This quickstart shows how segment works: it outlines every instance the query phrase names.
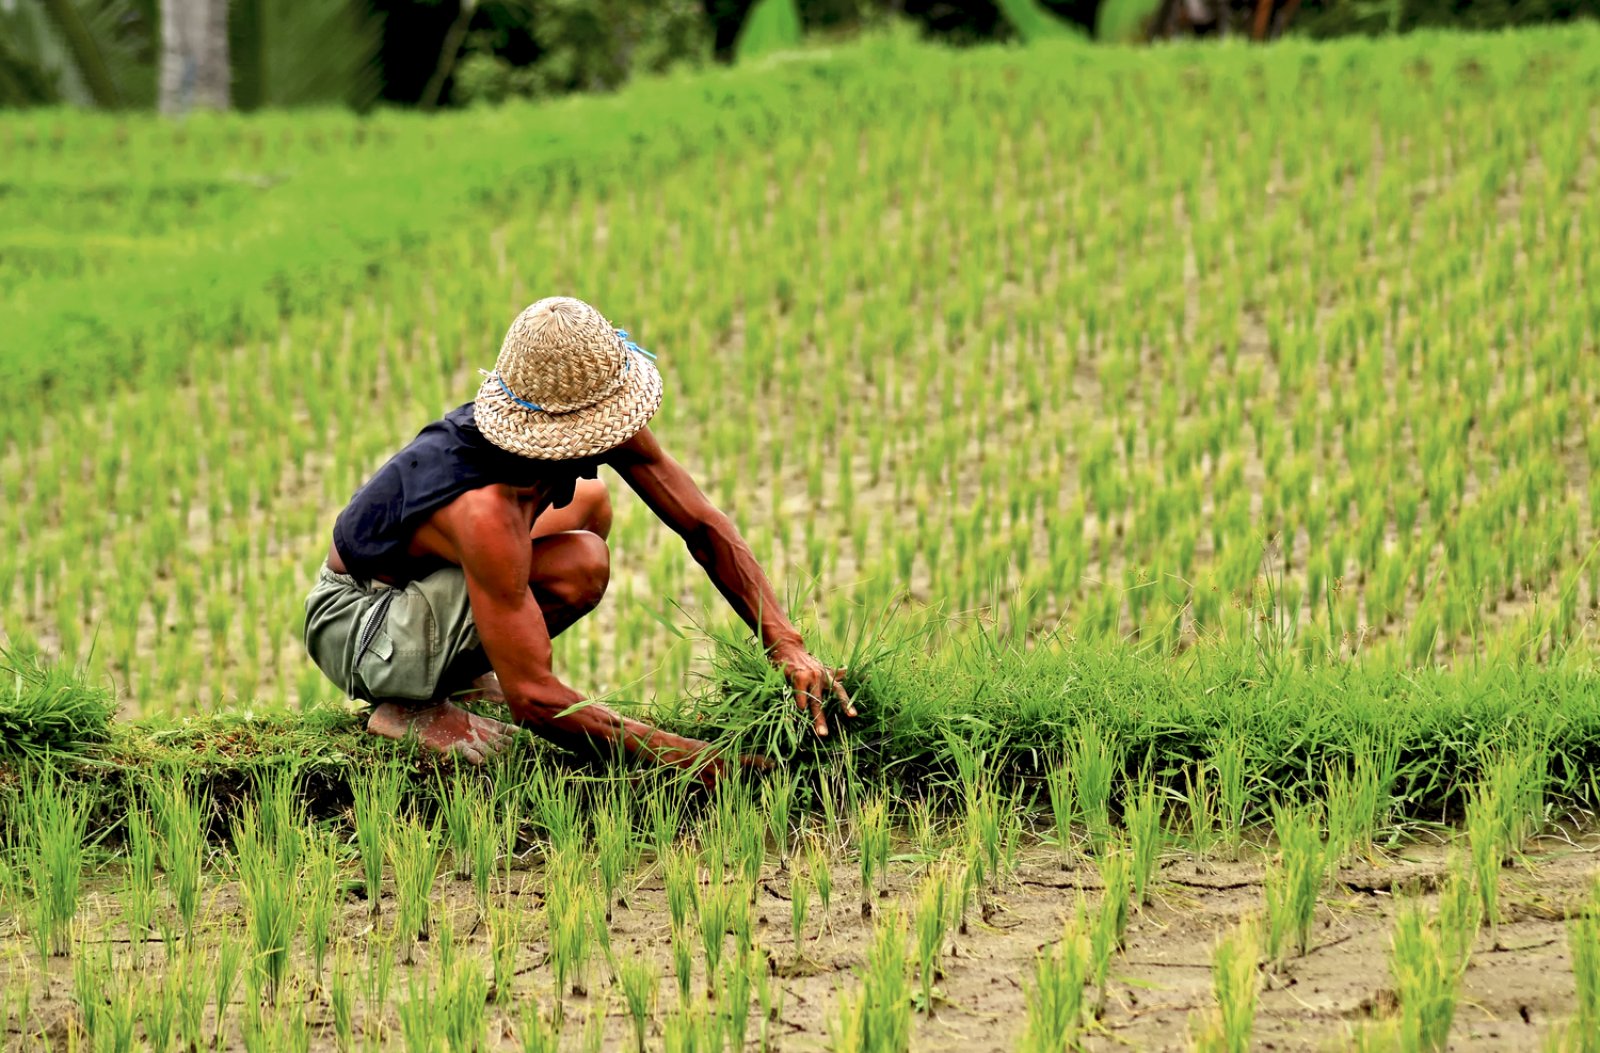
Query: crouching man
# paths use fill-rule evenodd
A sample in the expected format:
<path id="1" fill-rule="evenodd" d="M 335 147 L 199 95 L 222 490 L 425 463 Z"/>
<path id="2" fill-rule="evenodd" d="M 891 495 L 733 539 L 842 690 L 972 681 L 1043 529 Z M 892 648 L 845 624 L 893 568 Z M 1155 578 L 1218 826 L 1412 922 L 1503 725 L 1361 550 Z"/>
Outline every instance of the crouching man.
<path id="1" fill-rule="evenodd" d="M 820 736 L 828 734 L 824 701 L 835 701 L 848 718 L 856 711 L 833 671 L 811 656 L 745 541 L 645 427 L 662 402 L 662 380 L 650 356 L 587 303 L 558 296 L 533 303 L 516 318 L 475 399 L 427 426 L 361 487 L 335 521 L 328 557 L 306 602 L 305 644 L 316 665 L 351 698 L 371 703 L 368 731 L 480 762 L 505 747 L 519 725 L 571 750 L 641 755 L 713 781 L 728 764 L 699 740 L 678 736 L 583 701 L 551 668 L 551 640 L 602 601 L 609 575 L 610 503 L 597 466 L 608 464 L 685 543 L 730 605 L 760 638 Z M 448 701 L 460 695 L 504 702 L 515 725 L 474 714 Z"/>

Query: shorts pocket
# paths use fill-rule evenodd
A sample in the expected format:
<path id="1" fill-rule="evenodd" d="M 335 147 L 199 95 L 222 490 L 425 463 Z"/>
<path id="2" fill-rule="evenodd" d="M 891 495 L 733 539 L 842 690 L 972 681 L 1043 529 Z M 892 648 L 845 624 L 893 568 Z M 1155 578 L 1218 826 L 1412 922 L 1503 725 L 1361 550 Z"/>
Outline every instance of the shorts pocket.
<path id="1" fill-rule="evenodd" d="M 435 697 L 438 680 L 438 626 L 426 598 L 409 588 L 394 594 L 386 605 L 380 601 L 368 615 L 374 624 L 363 624 L 361 638 L 368 641 L 365 651 L 360 654 L 355 665 L 355 676 L 364 696 L 370 701 L 393 699 L 427 701 Z"/>

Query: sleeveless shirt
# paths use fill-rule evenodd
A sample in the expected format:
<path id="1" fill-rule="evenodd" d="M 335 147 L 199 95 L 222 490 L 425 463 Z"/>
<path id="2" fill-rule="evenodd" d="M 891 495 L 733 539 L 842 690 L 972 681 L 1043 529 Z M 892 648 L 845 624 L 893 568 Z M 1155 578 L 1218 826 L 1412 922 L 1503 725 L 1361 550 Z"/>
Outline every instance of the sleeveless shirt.
<path id="1" fill-rule="evenodd" d="M 414 557 L 407 552 L 414 533 L 433 513 L 466 492 L 498 483 L 519 487 L 549 486 L 563 469 L 583 478 L 596 478 L 597 470 L 594 461 L 544 461 L 523 457 L 494 445 L 476 428 L 473 403 L 468 402 L 423 428 L 408 445 L 384 464 L 356 493 L 335 521 L 332 538 L 349 574 L 357 579 L 388 578 L 399 584 L 425 576 L 446 563 L 435 557 Z"/>

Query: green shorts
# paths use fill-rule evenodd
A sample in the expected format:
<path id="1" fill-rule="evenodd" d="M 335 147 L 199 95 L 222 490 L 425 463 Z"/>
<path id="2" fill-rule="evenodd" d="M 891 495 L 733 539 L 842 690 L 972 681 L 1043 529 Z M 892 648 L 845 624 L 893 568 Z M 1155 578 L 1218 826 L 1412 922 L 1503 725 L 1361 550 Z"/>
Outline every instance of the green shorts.
<path id="1" fill-rule="evenodd" d="M 351 698 L 373 703 L 389 700 L 424 701 L 439 699 L 468 687 L 473 679 L 491 670 L 472 618 L 464 574 L 460 567 L 448 566 L 398 588 L 333 572 L 325 562 L 305 603 L 305 646 L 314 663 Z"/>

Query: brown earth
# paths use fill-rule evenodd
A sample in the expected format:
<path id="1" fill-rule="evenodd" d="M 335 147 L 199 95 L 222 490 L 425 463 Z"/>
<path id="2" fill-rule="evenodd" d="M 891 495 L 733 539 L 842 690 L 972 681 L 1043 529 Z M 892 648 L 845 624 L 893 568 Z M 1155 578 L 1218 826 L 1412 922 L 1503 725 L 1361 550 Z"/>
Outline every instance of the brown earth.
<path id="1" fill-rule="evenodd" d="M 1254 1050 L 1303 1051 L 1343 1049 L 1351 1027 L 1395 1010 L 1387 962 L 1395 903 L 1414 896 L 1431 909 L 1451 864 L 1448 847 L 1412 844 L 1342 871 L 1320 900 L 1311 952 L 1270 973 L 1260 996 Z M 1539 1050 L 1551 1026 L 1569 1017 L 1576 1002 L 1564 918 L 1585 903 L 1596 880 L 1600 836 L 1545 838 L 1502 877 L 1503 920 L 1495 936 L 1481 930 L 1462 985 L 1451 1050 Z M 1186 1050 L 1191 1016 L 1212 1006 L 1210 956 L 1219 936 L 1262 907 L 1262 861 L 1199 860 L 1175 851 L 1165 860 L 1153 901 L 1132 918 L 1125 951 L 1114 961 L 1106 1011 L 1085 1041 L 1086 1050 Z M 974 913 L 967 933 L 949 936 L 936 1016 L 914 1019 L 913 1049 L 977 1053 L 1016 1050 L 1025 1023 L 1026 994 L 1036 953 L 1056 940 L 1079 895 L 1096 900 L 1099 879 L 1090 865 L 1062 870 L 1050 848 L 1030 849 L 985 922 Z M 769 866 L 757 893 L 755 933 L 783 993 L 782 1011 L 769 1030 L 773 1049 L 825 1050 L 840 991 L 853 990 L 873 929 L 860 918 L 854 866 L 846 861 L 838 865 L 828 927 L 814 898 L 806 938 L 798 953 L 790 934 L 787 875 Z M 53 958 L 45 971 L 29 943 L 27 914 L 19 911 L 0 931 L 0 978 L 8 1001 L 26 987 L 33 991 L 27 1026 L 10 1023 L 9 1048 L 63 1048 L 74 1023 L 72 962 Z M 488 1008 L 490 1048 L 517 1049 L 522 1008 L 531 998 L 548 1013 L 551 1002 L 539 871 L 517 871 L 503 901 L 526 909 L 531 920 L 519 950 L 513 1001 Z M 664 978 L 650 1048 L 660 1048 L 660 1018 L 676 1004 L 667 917 L 659 871 L 647 869 L 612 921 L 612 944 L 618 955 L 644 955 L 657 963 Z M 591 995 L 566 997 L 566 1049 L 585 1048 L 581 1032 L 603 1013 L 604 1049 L 631 1048 L 631 1024 L 619 994 L 610 994 L 599 962 L 590 967 Z M 462 952 L 480 957 L 488 972 L 489 935 L 477 919 L 469 884 L 441 873 L 435 907 Z M 340 907 L 339 930 L 353 952 L 352 989 L 361 991 L 368 943 L 394 916 L 386 895 L 376 929 L 364 903 L 351 894 Z M 310 964 L 300 961 L 284 1004 L 302 1002 L 313 1051 L 335 1049 L 327 989 L 312 989 Z M 114 890 L 90 891 L 80 913 L 86 933 L 104 933 L 119 964 L 132 961 Z M 382 1033 L 357 1008 L 357 1040 L 370 1033 L 384 1049 L 401 1046 L 397 1005 L 408 996 L 407 966 L 396 966 Z M 233 885 L 220 885 L 209 898 L 205 943 L 225 929 L 240 935 L 239 903 Z M 923 868 L 914 862 L 894 863 L 879 909 L 900 901 L 909 911 Z M 230 1007 L 231 1048 L 241 1048 L 242 983 Z M 140 975 L 157 975 L 166 958 L 160 945 L 149 945 Z M 440 948 L 423 943 L 414 969 L 431 970 Z M 757 1012 L 752 1009 L 748 1048 L 757 1049 Z M 704 984 L 697 951 L 696 990 Z"/>

